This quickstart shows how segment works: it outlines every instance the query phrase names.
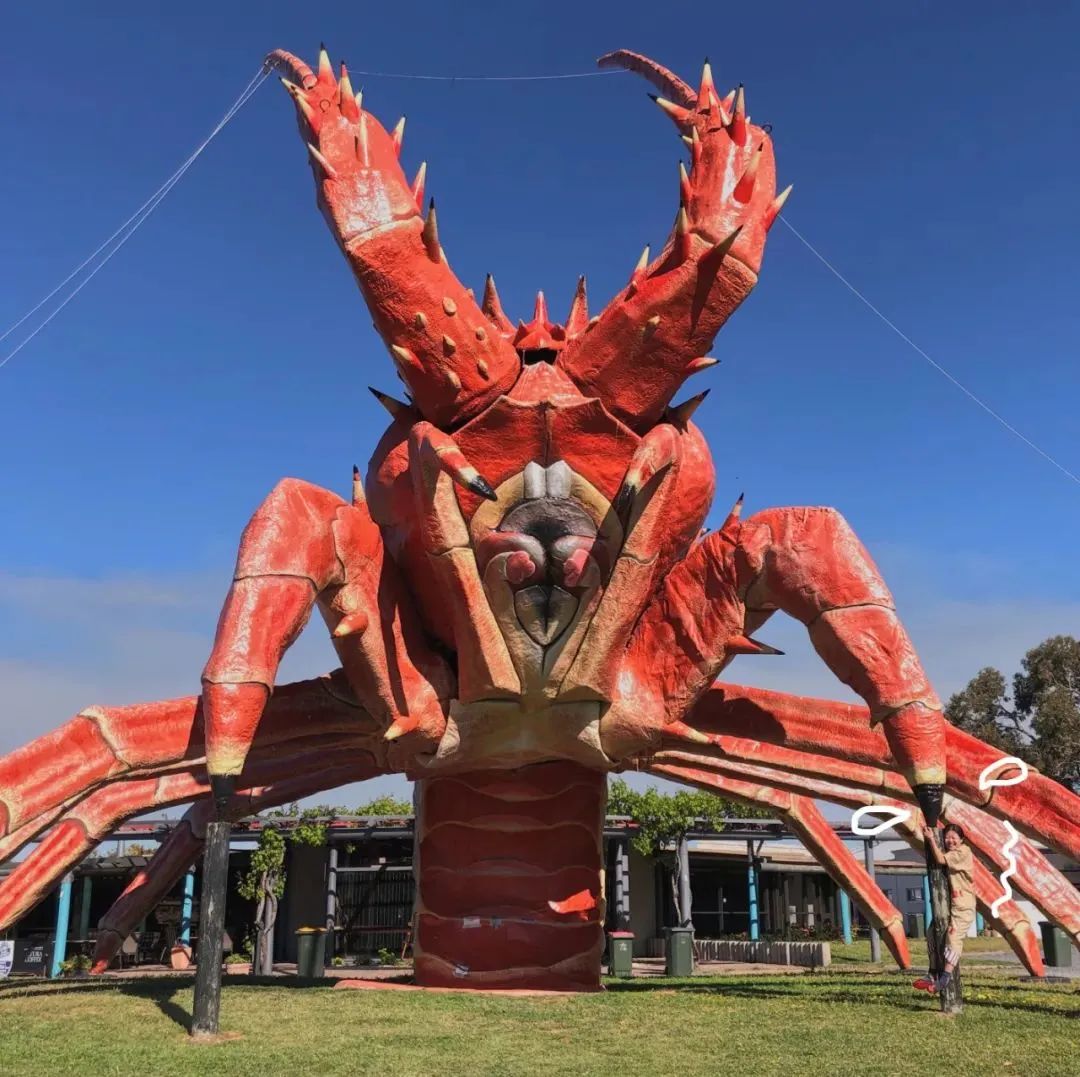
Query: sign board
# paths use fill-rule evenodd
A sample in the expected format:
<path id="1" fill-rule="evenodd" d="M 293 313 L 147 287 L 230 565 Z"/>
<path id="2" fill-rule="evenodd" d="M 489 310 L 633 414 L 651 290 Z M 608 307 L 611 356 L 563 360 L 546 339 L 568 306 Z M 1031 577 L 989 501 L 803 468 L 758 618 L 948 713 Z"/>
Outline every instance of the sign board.
<path id="1" fill-rule="evenodd" d="M 165 899 L 154 909 L 154 915 L 158 923 L 163 926 L 180 924 L 182 919 L 182 902 L 178 899 Z M 198 923 L 199 911 L 199 906 L 197 902 L 192 902 L 191 925 Z"/>
<path id="2" fill-rule="evenodd" d="M 14 959 L 14 942 L 10 940 L 0 940 L 0 979 L 5 978 L 10 974 Z"/>
<path id="3" fill-rule="evenodd" d="M 52 954 L 52 939 L 40 940 L 21 939 L 14 942 L 12 972 L 44 977 L 48 975 Z"/>

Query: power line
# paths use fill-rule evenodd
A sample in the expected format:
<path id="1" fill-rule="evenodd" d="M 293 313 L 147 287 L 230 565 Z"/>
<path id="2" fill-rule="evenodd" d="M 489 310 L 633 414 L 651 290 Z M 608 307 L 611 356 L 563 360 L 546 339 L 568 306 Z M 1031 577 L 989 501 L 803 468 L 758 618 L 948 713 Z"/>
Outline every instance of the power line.
<path id="1" fill-rule="evenodd" d="M 552 81 L 600 77 L 629 74 L 622 70 L 605 70 L 543 75 L 433 75 L 357 70 L 350 69 L 350 77 L 357 76 L 429 81 L 447 81 L 451 82 L 466 81 L 518 82 L 539 81 Z"/>
<path id="2" fill-rule="evenodd" d="M 211 132 L 173 174 L 138 209 L 40 301 L 0 335 L 0 340 L 4 339 L 39 310 L 120 237 L 119 241 L 90 272 L 37 327 L 22 340 L 0 362 L 1 369 L 43 330 L 76 296 L 123 246 L 146 220 L 212 141 L 254 94 L 270 74 L 268 70 L 260 69 Z"/>
<path id="3" fill-rule="evenodd" d="M 791 233 L 853 294 L 890 329 L 959 390 L 1009 432 L 1074 482 L 1080 485 L 1080 478 L 1020 431 L 933 358 L 897 326 L 858 289 L 782 215 L 780 220 Z"/>

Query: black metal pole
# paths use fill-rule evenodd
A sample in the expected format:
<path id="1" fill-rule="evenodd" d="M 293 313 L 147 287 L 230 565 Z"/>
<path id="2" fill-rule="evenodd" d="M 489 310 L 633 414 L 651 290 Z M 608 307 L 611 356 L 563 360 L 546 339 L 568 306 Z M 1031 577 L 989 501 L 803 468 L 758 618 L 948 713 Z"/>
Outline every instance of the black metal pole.
<path id="1" fill-rule="evenodd" d="M 209 1036 L 218 1034 L 219 1023 L 224 927 L 231 823 L 219 818 L 207 824 L 202 880 L 202 890 L 200 906 L 200 925 L 191 1032 L 192 1036 Z"/>
<path id="2" fill-rule="evenodd" d="M 936 979 L 944 971 L 947 934 L 951 915 L 951 893 L 947 866 L 938 864 L 931 851 L 928 847 L 925 851 L 926 867 L 930 890 L 932 921 L 926 931 L 930 973 Z M 959 964 L 956 966 L 948 983 L 939 995 L 942 1013 L 958 1014 L 963 1008 L 962 989 Z M 934 841 L 938 840 L 938 831 L 934 831 Z"/>

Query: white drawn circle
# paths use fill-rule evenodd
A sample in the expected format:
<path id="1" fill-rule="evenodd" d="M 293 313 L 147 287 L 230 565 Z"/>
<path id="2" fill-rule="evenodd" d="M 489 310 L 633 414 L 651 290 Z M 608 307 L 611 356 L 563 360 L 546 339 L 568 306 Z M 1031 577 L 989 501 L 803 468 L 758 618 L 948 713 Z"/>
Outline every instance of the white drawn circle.
<path id="1" fill-rule="evenodd" d="M 866 837 L 876 836 L 909 820 L 912 814 L 910 810 L 884 805 L 866 805 L 856 810 L 851 817 L 851 830 L 856 835 Z M 880 817 L 887 816 L 883 821 L 878 821 L 875 826 L 863 826 L 862 820 L 869 815 Z"/>
<path id="2" fill-rule="evenodd" d="M 992 786 L 1005 787 L 1020 784 L 1028 778 L 1028 765 L 1022 760 L 1016 757 L 1008 756 L 997 760 L 984 768 L 979 777 L 979 790 L 985 790 Z M 991 778 L 990 775 L 1007 766 L 1016 766 L 1020 772 L 1018 776 L 1006 778 Z"/>

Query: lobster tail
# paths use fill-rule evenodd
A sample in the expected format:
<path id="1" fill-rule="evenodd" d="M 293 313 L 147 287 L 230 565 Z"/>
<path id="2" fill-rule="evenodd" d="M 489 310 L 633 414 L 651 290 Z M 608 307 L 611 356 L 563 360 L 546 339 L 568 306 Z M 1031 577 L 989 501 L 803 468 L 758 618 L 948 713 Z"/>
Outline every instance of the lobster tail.
<path id="1" fill-rule="evenodd" d="M 641 433 L 656 424 L 685 379 L 700 369 L 717 332 L 756 284 L 767 231 L 774 219 L 775 165 L 770 137 L 763 129 L 751 125 L 745 113 L 745 94 L 740 90 L 721 101 L 716 93 L 707 61 L 697 93 L 662 67 L 633 53 L 619 51 L 600 58 L 600 67 L 618 66 L 640 73 L 676 100 L 654 99 L 677 126 L 691 156 L 691 168 L 680 167 L 680 205 L 671 234 L 657 259 L 637 265 L 628 287 L 611 302 L 586 335 L 569 342 L 558 363 L 586 395 L 599 397 L 617 417 Z"/>
<path id="2" fill-rule="evenodd" d="M 296 105 L 302 137 L 308 145 L 320 209 L 351 266 L 379 332 L 422 416 L 441 428 L 452 430 L 480 412 L 514 384 L 522 365 L 514 349 L 492 325 L 475 300 L 450 269 L 440 239 L 433 201 L 424 220 L 418 203 L 424 180 L 408 181 L 399 162 L 405 125 L 401 121 L 391 134 L 363 107 L 360 95 L 354 96 L 344 65 L 338 80 L 323 49 L 317 74 L 297 58 L 280 50 L 268 55 L 266 63 L 286 71 L 295 81 L 283 80 Z"/>

